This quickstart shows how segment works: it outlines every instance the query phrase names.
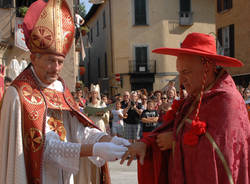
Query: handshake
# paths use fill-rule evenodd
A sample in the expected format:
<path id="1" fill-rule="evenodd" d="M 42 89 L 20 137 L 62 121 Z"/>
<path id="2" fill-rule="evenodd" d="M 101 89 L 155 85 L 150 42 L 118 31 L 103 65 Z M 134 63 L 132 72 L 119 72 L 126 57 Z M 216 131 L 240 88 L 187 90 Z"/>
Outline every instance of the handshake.
<path id="1" fill-rule="evenodd" d="M 96 156 L 101 158 L 105 160 L 106 161 L 115 161 L 122 158 L 123 155 L 127 152 L 128 148 L 129 145 L 130 147 L 130 142 L 127 140 L 123 138 L 120 138 L 116 136 L 114 136 L 111 140 L 110 142 L 98 142 L 93 145 L 93 156 Z"/>

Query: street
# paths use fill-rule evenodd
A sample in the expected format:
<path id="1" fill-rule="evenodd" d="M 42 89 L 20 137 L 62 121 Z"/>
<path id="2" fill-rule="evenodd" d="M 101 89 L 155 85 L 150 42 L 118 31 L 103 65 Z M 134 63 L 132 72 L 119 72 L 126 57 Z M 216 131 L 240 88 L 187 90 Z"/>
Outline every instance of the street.
<path id="1" fill-rule="evenodd" d="M 111 177 L 111 183 L 114 184 L 137 184 L 137 165 L 136 161 L 133 161 L 131 165 L 132 166 L 127 166 L 125 162 L 123 165 L 120 165 L 119 161 L 115 161 L 117 162 L 109 162 L 110 173 Z"/>

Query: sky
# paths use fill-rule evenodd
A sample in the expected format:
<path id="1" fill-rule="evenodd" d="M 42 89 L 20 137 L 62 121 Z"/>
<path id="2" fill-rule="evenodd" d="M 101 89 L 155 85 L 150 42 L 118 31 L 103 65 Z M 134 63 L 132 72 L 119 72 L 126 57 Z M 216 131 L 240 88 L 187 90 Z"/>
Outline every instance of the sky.
<path id="1" fill-rule="evenodd" d="M 86 14 L 87 14 L 92 5 L 92 3 L 89 3 L 88 0 L 80 0 L 80 2 L 84 2 L 86 10 Z"/>

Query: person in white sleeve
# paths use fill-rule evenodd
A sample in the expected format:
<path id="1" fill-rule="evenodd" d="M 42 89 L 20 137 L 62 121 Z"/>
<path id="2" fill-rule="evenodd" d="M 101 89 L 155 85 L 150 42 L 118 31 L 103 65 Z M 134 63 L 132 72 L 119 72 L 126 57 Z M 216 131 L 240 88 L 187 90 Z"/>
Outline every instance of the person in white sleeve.
<path id="1" fill-rule="evenodd" d="M 127 151 L 128 141 L 124 139 L 116 137 L 112 137 L 101 131 L 94 125 L 90 119 L 81 113 L 69 90 L 64 83 L 63 79 L 58 76 L 63 67 L 64 61 L 73 41 L 74 31 L 74 23 L 68 6 L 65 0 L 50 0 L 46 2 L 43 0 L 38 0 L 31 5 L 26 14 L 23 25 L 26 43 L 31 53 L 31 64 L 15 79 L 7 90 L 3 99 L 0 111 L 0 133 L 1 137 L 0 152 L 0 184 L 48 184 L 52 183 L 63 184 L 74 183 L 72 174 L 80 174 L 84 178 L 79 182 L 88 184 L 93 183 L 110 183 L 107 166 L 105 161 L 114 161 L 121 158 L 123 154 Z M 90 165 L 95 165 L 99 170 L 93 174 Z M 84 167 L 83 169 L 80 164 L 80 158 L 85 158 Z"/>

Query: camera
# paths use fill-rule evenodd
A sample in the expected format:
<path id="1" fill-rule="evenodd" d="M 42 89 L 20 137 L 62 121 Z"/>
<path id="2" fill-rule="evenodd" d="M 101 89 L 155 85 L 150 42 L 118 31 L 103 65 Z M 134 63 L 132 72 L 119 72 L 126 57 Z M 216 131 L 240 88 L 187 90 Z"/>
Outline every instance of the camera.
<path id="1" fill-rule="evenodd" d="M 132 105 L 130 106 L 132 106 L 136 105 L 135 104 L 134 100 L 133 102 L 132 100 L 130 104 Z"/>

